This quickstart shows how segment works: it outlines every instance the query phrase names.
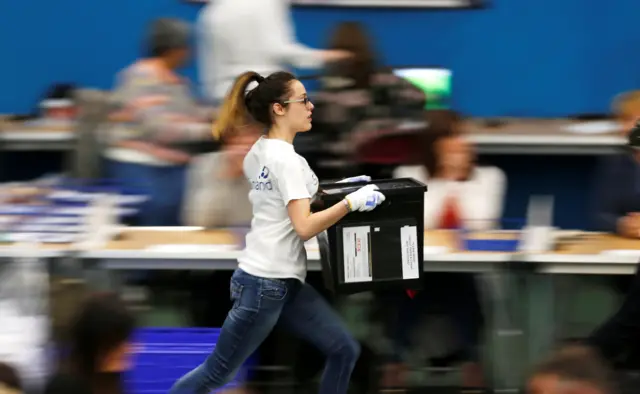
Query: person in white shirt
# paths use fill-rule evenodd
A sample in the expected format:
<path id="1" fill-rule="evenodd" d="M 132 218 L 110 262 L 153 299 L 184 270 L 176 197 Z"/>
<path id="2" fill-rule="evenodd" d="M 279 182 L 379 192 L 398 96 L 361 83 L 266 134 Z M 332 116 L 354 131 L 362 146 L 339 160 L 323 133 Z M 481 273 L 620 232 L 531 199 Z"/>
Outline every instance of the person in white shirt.
<path id="1" fill-rule="evenodd" d="M 246 72 L 237 78 L 224 103 L 213 135 L 221 136 L 245 126 L 248 119 L 252 119 L 270 129 L 253 146 L 245 157 L 243 165 L 244 174 L 252 186 L 249 195 L 253 213 L 250 231 L 246 237 L 246 246 L 239 259 L 239 266 L 232 276 L 230 290 L 233 306 L 224 323 L 214 351 L 202 364 L 179 380 L 171 389 L 170 394 L 207 394 L 230 381 L 244 362 L 264 340 L 277 323 L 294 334 L 312 343 L 328 357 L 320 387 L 320 394 L 346 394 L 351 374 L 359 355 L 359 345 L 352 337 L 336 313 L 313 288 L 305 283 L 307 258 L 304 242 L 324 231 L 352 211 L 371 211 L 386 199 L 374 184 L 369 184 L 346 196 L 344 200 L 320 212 L 310 213 L 311 200 L 318 190 L 318 180 L 305 159 L 295 152 L 292 143 L 297 132 L 308 131 L 311 127 L 313 107 L 301 82 L 287 72 L 277 72 L 265 78 L 254 72 Z M 245 97 L 245 91 L 252 82 L 259 83 Z"/>
<path id="2" fill-rule="evenodd" d="M 337 50 L 315 50 L 296 42 L 293 25 L 289 14 L 290 0 L 218 0 L 209 2 L 200 12 L 197 23 L 199 71 L 204 96 L 213 103 L 221 102 L 236 77 L 248 70 L 254 70 L 264 76 L 291 66 L 299 68 L 309 68 L 313 69 L 322 67 L 325 63 L 344 59 L 350 56 L 349 52 Z"/>

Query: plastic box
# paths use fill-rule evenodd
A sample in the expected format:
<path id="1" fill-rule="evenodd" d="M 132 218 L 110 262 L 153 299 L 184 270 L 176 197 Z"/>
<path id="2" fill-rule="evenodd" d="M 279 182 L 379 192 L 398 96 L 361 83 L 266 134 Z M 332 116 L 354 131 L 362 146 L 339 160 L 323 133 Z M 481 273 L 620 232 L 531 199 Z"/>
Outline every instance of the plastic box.
<path id="1" fill-rule="evenodd" d="M 427 186 L 411 178 L 377 180 L 369 182 L 377 185 L 386 198 L 385 202 L 371 212 L 354 212 L 349 214 L 318 237 L 323 273 L 326 287 L 334 292 L 348 294 L 392 287 L 420 289 L 423 272 L 424 218 L 424 196 Z M 368 183 L 344 183 L 322 184 L 318 193 L 319 205 L 315 208 L 324 208 L 340 202 L 345 196 Z"/>

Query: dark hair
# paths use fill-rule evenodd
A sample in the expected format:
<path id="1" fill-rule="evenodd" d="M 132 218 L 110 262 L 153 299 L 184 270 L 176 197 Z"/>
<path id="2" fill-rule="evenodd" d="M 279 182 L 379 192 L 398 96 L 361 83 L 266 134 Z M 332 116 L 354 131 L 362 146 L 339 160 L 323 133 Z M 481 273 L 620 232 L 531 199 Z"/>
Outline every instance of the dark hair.
<path id="1" fill-rule="evenodd" d="M 372 48 L 371 39 L 364 25 L 358 22 L 341 22 L 333 32 L 329 45 L 329 48 L 336 50 L 344 50 L 352 53 L 353 57 L 340 62 L 335 65 L 341 76 L 351 79 L 354 83 L 354 88 L 364 89 L 369 88 L 371 77 L 374 73 L 376 68 L 376 59 L 377 57 Z"/>
<path id="2" fill-rule="evenodd" d="M 121 345 L 125 344 L 132 337 L 135 327 L 135 319 L 117 295 L 108 293 L 109 294 L 96 294 L 87 298 L 73 318 L 68 334 L 67 343 L 68 356 L 66 366 L 71 372 L 79 375 L 91 384 L 99 373 L 100 363 L 103 357 Z"/>
<path id="3" fill-rule="evenodd" d="M 8 388 L 13 390 L 20 391 L 23 389 L 21 380 L 18 373 L 14 367 L 6 363 L 0 362 L 0 386 L 4 385 Z"/>
<path id="4" fill-rule="evenodd" d="M 270 127 L 273 123 L 272 110 L 272 104 L 279 103 L 286 107 L 285 102 L 291 91 L 290 83 L 297 79 L 294 75 L 287 72 L 276 72 L 265 78 L 255 72 L 249 71 L 240 75 L 235 81 L 224 101 L 218 118 L 214 125 L 213 134 L 218 139 L 238 128 L 246 126 L 253 121 L 257 122 L 266 127 Z M 259 84 L 245 95 L 248 85 L 256 81 Z"/>
<path id="5" fill-rule="evenodd" d="M 574 345 L 569 345 L 557 351 L 535 368 L 531 376 L 532 378 L 537 376 L 550 375 L 557 376 L 558 379 L 566 383 L 580 383 L 589 385 L 597 389 L 603 393 L 609 394 L 613 392 L 612 377 L 612 373 L 609 367 L 599 356 L 596 352 L 586 346 Z"/>
<path id="6" fill-rule="evenodd" d="M 181 20 L 172 18 L 160 18 L 153 21 L 150 26 L 147 34 L 146 43 L 146 51 L 150 57 L 161 57 L 165 55 L 170 51 L 176 49 L 181 49 L 189 47 L 190 32 L 189 25 L 185 22 Z"/>
<path id="7" fill-rule="evenodd" d="M 422 148 L 417 154 L 417 161 L 424 165 L 430 177 L 436 175 L 438 168 L 438 153 L 436 150 L 437 143 L 443 139 L 460 136 L 459 124 L 462 120 L 462 117 L 454 111 L 448 110 L 431 110 L 426 112 L 425 116 L 427 123 L 422 136 Z"/>

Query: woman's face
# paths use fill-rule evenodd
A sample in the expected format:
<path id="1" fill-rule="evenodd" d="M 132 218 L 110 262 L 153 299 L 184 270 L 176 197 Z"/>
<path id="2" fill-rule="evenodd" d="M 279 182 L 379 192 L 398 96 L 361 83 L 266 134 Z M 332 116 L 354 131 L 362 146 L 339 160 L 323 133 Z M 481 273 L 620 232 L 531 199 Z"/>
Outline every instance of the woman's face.
<path id="1" fill-rule="evenodd" d="M 444 138 L 437 142 L 435 146 L 439 163 L 437 164 L 443 168 L 468 168 L 474 159 L 474 154 L 472 145 L 462 136 L 455 136 Z"/>
<path id="2" fill-rule="evenodd" d="M 312 114 L 314 107 L 310 100 L 308 98 L 306 90 L 303 84 L 300 81 L 296 80 L 291 82 L 290 89 L 291 95 L 285 100 L 286 106 L 281 108 L 280 110 L 276 111 L 276 115 L 280 115 L 281 121 L 286 123 L 288 128 L 297 132 L 304 132 L 311 129 Z"/>

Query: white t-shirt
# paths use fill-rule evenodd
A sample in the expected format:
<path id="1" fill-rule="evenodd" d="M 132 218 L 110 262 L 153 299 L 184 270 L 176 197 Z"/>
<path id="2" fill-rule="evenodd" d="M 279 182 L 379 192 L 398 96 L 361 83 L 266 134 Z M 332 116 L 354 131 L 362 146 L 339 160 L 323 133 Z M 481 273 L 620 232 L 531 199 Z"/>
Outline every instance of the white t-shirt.
<path id="1" fill-rule="evenodd" d="M 295 278 L 305 281 L 307 258 L 303 240 L 296 233 L 288 214 L 287 205 L 291 200 L 312 198 L 318 190 L 318 180 L 305 159 L 296 153 L 292 145 L 284 141 L 262 137 L 253 146 L 244 159 L 244 173 L 252 186 L 249 196 L 253 213 L 250 232 L 246 235 L 246 247 L 238 260 L 240 269 L 252 275 L 267 278 Z"/>

